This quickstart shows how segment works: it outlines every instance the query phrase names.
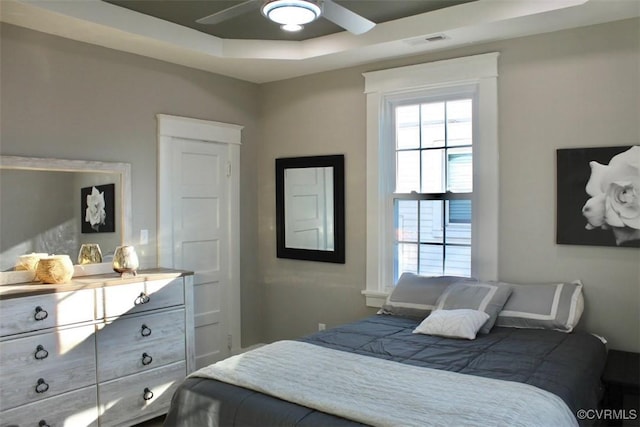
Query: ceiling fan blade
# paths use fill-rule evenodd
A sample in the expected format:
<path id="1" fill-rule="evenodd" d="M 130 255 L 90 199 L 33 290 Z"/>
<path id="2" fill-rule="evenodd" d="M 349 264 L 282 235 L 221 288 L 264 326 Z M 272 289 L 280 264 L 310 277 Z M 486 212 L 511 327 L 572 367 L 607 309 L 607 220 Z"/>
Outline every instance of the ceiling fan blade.
<path id="1" fill-rule="evenodd" d="M 322 15 L 327 19 L 352 33 L 357 35 L 362 34 L 372 29 L 376 24 L 373 22 L 330 0 L 324 0 L 322 4 Z"/>
<path id="2" fill-rule="evenodd" d="M 223 10 L 199 19 L 195 21 L 197 23 L 211 25 L 219 23 L 259 8 L 262 2 L 259 0 L 248 0 Z"/>

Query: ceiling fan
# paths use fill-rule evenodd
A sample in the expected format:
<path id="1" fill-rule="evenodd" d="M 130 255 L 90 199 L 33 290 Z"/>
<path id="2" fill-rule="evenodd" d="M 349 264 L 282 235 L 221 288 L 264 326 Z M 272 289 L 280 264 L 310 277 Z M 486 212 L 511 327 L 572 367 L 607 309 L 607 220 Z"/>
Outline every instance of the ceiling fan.
<path id="1" fill-rule="evenodd" d="M 248 0 L 223 10 L 199 19 L 195 22 L 202 24 L 213 25 L 260 8 L 263 15 L 272 21 L 280 24 L 282 29 L 288 31 L 298 31 L 302 29 L 303 25 L 314 21 L 321 16 L 356 35 L 362 34 L 372 29 L 377 24 L 330 0 Z"/>

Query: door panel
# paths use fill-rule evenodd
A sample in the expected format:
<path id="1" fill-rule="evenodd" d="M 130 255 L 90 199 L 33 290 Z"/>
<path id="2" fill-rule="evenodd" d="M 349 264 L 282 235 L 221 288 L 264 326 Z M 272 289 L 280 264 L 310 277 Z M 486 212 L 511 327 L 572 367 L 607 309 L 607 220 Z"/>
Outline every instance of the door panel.
<path id="1" fill-rule="evenodd" d="M 220 270 L 220 259 L 219 240 L 208 240 L 210 241 L 187 242 L 183 242 L 182 249 L 182 258 L 189 263 L 189 269 L 201 274 L 207 272 L 216 272 Z M 200 284 L 197 276 L 196 278 L 195 284 Z"/>
<path id="2" fill-rule="evenodd" d="M 227 315 L 225 301 L 229 275 L 228 266 L 228 253 L 221 248 L 228 247 L 228 218 L 229 204 L 227 166 L 227 147 L 222 144 L 176 139 L 173 143 L 173 172 L 179 179 L 173 180 L 173 217 L 174 251 L 176 267 L 194 271 L 195 329 L 196 369 L 229 356 Z"/>
<path id="3" fill-rule="evenodd" d="M 209 198 L 198 198 L 184 199 L 182 206 L 182 216 L 183 220 L 182 229 L 185 238 L 189 240 L 195 240 L 199 238 L 212 239 L 217 238 L 219 234 L 220 222 L 220 204 L 217 197 L 211 197 Z M 209 224 L 212 226 L 202 228 L 202 224 Z"/>

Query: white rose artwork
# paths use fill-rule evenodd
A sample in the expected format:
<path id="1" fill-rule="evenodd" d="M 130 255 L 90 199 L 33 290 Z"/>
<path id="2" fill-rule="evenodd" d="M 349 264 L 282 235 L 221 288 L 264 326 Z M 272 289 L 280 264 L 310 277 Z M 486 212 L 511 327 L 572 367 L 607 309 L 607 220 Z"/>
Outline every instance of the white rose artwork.
<path id="1" fill-rule="evenodd" d="M 618 246 L 629 241 L 640 240 L 640 146 L 633 146 L 627 150 L 612 157 L 607 166 L 595 161 L 588 162 L 592 172 L 585 188 L 587 194 L 592 197 L 583 205 L 582 212 L 587 221 L 586 230 L 598 229 L 611 230 Z"/>
<path id="2" fill-rule="evenodd" d="M 89 223 L 94 230 L 98 231 L 100 226 L 105 224 L 106 216 L 104 192 L 100 192 L 96 187 L 92 187 L 92 192 L 86 198 L 87 206 L 85 216 L 85 221 Z"/>
<path id="3" fill-rule="evenodd" d="M 112 183 L 108 184 L 96 185 L 80 188 L 81 212 L 81 233 L 110 233 L 115 232 L 115 208 L 116 200 L 115 184 Z"/>

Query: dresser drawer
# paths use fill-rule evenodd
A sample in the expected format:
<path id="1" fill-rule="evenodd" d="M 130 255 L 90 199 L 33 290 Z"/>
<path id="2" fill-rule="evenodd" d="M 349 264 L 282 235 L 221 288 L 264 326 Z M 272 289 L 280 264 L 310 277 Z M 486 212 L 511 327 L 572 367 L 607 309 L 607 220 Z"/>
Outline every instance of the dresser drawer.
<path id="1" fill-rule="evenodd" d="M 22 406 L 0 413 L 0 427 L 36 427 L 40 425 L 47 425 L 51 427 L 74 427 L 83 426 L 94 427 L 98 425 L 97 390 L 96 385 L 60 395 Z"/>
<path id="2" fill-rule="evenodd" d="M 54 293 L 18 298 L 0 300 L 0 336 L 10 335 L 70 324 L 94 320 L 94 290 L 81 290 L 81 291 Z"/>
<path id="3" fill-rule="evenodd" d="M 0 370 L 0 411 L 28 403 L 45 399 L 66 392 L 95 384 L 95 326 L 89 325 L 44 333 L 37 335 L 0 342 L 0 359 L 2 366 Z"/>
<path id="4" fill-rule="evenodd" d="M 170 365 L 104 383 L 98 386 L 98 399 L 100 407 L 100 426 L 116 426 L 126 424 L 132 424 L 167 412 L 173 394 L 175 390 L 186 375 L 186 366 L 183 361 Z"/>
<path id="5" fill-rule="evenodd" d="M 122 376 L 141 372 L 153 369 L 157 367 L 185 359 L 185 313 L 184 308 L 172 311 L 122 318 L 99 326 L 97 337 L 97 371 L 98 383 Z"/>
<path id="6" fill-rule="evenodd" d="M 97 318 L 114 317 L 167 307 L 180 305 L 184 305 L 184 289 L 183 278 L 170 280 L 170 279 L 136 283 L 105 287 L 99 290 L 97 309 Z"/>

